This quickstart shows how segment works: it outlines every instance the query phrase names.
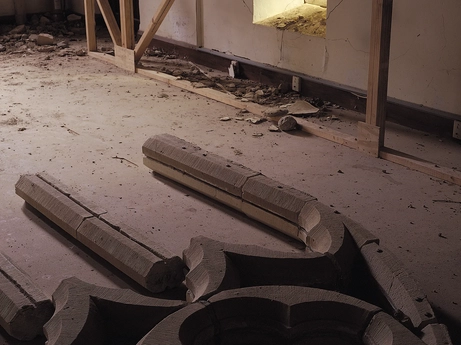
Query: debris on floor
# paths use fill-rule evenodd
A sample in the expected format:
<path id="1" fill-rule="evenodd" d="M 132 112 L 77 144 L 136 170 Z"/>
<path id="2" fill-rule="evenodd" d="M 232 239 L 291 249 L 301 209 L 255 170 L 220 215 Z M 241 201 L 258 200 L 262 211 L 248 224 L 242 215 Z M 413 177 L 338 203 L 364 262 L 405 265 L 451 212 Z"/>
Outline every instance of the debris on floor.
<path id="1" fill-rule="evenodd" d="M 297 127 L 297 123 L 296 119 L 292 116 L 291 115 L 287 115 L 283 117 L 278 121 L 278 128 L 282 131 L 291 131 L 296 129 Z"/>

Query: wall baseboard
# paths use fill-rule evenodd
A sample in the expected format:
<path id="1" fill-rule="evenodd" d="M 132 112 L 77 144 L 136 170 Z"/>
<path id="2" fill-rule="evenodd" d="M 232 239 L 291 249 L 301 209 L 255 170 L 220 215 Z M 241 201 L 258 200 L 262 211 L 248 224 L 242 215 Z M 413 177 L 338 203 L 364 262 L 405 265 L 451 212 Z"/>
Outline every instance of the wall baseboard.
<path id="1" fill-rule="evenodd" d="M 219 52 L 156 36 L 151 42 L 150 47 L 154 47 L 177 55 L 181 58 L 218 70 L 227 72 L 232 60 L 238 61 L 240 70 L 244 77 L 271 86 L 277 86 L 284 83 L 291 85 L 293 75 L 299 76 L 301 80 L 301 94 L 308 97 L 317 98 L 337 104 L 347 109 L 365 113 L 366 109 L 366 91 L 352 88 L 342 85 L 286 70 L 259 63 L 243 58 Z M 452 137 L 454 120 L 461 120 L 461 115 L 454 114 L 391 98 L 388 98 L 388 121 L 394 122 L 407 127 L 447 137 Z"/>

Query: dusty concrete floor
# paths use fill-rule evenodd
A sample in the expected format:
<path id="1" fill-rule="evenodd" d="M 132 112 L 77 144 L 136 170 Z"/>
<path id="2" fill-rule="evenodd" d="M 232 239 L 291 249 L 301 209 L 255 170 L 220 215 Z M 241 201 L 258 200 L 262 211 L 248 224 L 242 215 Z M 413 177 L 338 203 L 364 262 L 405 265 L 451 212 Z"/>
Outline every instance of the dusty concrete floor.
<path id="1" fill-rule="evenodd" d="M 183 138 L 224 157 L 232 159 L 282 182 L 312 194 L 321 201 L 364 225 L 401 259 L 419 282 L 438 313 L 460 325 L 461 317 L 461 255 L 461 203 L 433 202 L 439 200 L 461 201 L 461 188 L 405 168 L 303 133 L 270 133 L 268 122 L 256 125 L 240 121 L 219 122 L 222 116 L 236 117 L 237 109 L 137 75 L 132 75 L 106 63 L 87 57 L 59 57 L 42 53 L 29 55 L 0 55 L 0 187 L 3 192 L 0 207 L 0 250 L 11 257 L 50 297 L 62 279 L 72 276 L 104 286 L 139 288 L 25 206 L 23 200 L 14 194 L 14 185 L 21 174 L 45 171 L 72 187 L 85 197 L 115 213 L 124 221 L 180 256 L 192 236 L 205 235 L 221 241 L 256 244 L 270 248 L 291 251 L 300 249 L 297 243 L 175 184 L 153 175 L 142 163 L 141 145 L 149 136 L 166 132 Z M 422 135 L 418 140 L 424 144 L 427 137 Z M 252 135 L 259 132 L 264 134 L 261 138 Z M 447 152 L 441 149 L 437 155 L 443 155 Z"/>

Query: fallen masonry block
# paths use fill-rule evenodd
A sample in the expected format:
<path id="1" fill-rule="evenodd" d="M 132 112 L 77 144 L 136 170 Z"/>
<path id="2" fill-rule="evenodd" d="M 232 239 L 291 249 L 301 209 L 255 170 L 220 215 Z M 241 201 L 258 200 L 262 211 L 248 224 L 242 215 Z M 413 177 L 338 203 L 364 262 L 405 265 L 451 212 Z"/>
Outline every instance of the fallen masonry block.
<path id="1" fill-rule="evenodd" d="M 184 301 L 158 299 L 141 295 L 126 289 L 111 289 L 86 283 L 74 277 L 62 281 L 53 295 L 56 311 L 50 320 L 44 325 L 44 331 L 48 340 L 46 345 L 101 345 L 113 343 L 122 343 L 135 344 L 159 322 L 168 315 L 180 309 L 185 305 Z"/>
<path id="2" fill-rule="evenodd" d="M 168 288 L 175 287 L 181 284 L 184 278 L 184 264 L 180 258 L 165 250 L 151 241 L 149 245 L 143 243 L 144 238 L 132 229 L 118 221 L 108 214 L 106 210 L 86 200 L 63 184 L 45 173 L 37 175 L 22 175 L 16 185 L 16 193 L 40 212 L 83 244 L 142 286 L 153 292 L 160 292 Z"/>
<path id="3" fill-rule="evenodd" d="M 23 175 L 16 184 L 15 189 L 17 194 L 41 213 L 73 237 L 76 238 L 76 233 L 77 229 L 85 219 L 93 217 L 92 214 L 47 183 L 35 175 Z"/>
<path id="4" fill-rule="evenodd" d="M 52 176 L 45 172 L 42 172 L 37 174 L 38 177 L 43 180 L 54 188 L 68 197 L 73 201 L 95 216 L 99 216 L 106 213 L 108 211 L 101 207 L 86 199 L 82 196 L 66 185 Z"/>
<path id="5" fill-rule="evenodd" d="M 190 175 L 195 178 L 206 182 L 233 195 L 241 197 L 242 193 L 242 188 L 249 177 L 259 175 L 259 173 L 216 155 L 201 149 L 194 145 L 183 140 L 168 134 L 163 134 L 149 138 L 143 145 L 142 149 L 144 154 L 151 159 L 157 160 L 166 165 L 173 167 Z"/>
<path id="6" fill-rule="evenodd" d="M 203 303 L 190 305 L 168 316 L 154 327 L 137 345 L 227 344 L 274 344 L 303 343 L 316 344 L 423 345 L 422 341 L 392 318 L 380 317 L 385 314 L 377 307 L 354 298 L 335 292 L 303 287 L 285 286 L 259 286 L 226 291 L 213 296 Z M 367 333 L 362 337 L 366 329 Z"/>
<path id="7" fill-rule="evenodd" d="M 437 324 L 430 324 L 422 329 L 422 334 L 421 339 L 428 345 L 452 345 L 451 339 L 449 335 L 447 327 L 445 325 L 436 323 Z"/>
<path id="8" fill-rule="evenodd" d="M 356 222 L 345 216 L 341 215 L 341 218 L 344 225 L 353 238 L 358 248 L 361 249 L 365 245 L 371 243 L 375 243 L 379 245 L 379 238 L 378 238 L 366 229 L 360 224 Z"/>
<path id="9" fill-rule="evenodd" d="M 400 261 L 389 251 L 385 248 L 374 243 L 362 246 L 361 251 L 362 255 L 373 278 L 378 284 L 381 291 L 392 307 L 396 315 L 400 315 L 400 321 L 405 324 L 420 331 L 429 324 L 436 323 L 436 318 L 426 296 L 421 290 L 418 284 L 409 274 L 405 269 Z"/>
<path id="10" fill-rule="evenodd" d="M 4 255 L 0 253 L 0 325 L 11 336 L 22 341 L 31 340 L 37 336 L 43 334 L 42 326 L 49 320 L 53 313 L 54 308 L 50 299 L 45 296 L 26 274 L 21 271 Z"/>
<path id="11" fill-rule="evenodd" d="M 381 344 L 385 345 L 389 344 L 396 345 L 425 345 L 425 343 L 396 320 L 389 315 L 383 312 L 378 312 L 373 318 L 364 333 L 363 338 L 363 345 L 377 345 Z"/>
<path id="12" fill-rule="evenodd" d="M 182 270 L 184 266 L 180 258 L 164 259 L 160 258 L 145 248 L 144 248 L 121 233 L 116 231 L 106 223 L 97 218 L 91 218 L 84 221 L 77 231 L 77 240 L 131 278 L 142 286 L 153 292 L 161 292 L 168 288 L 170 288 L 180 285 L 184 277 Z"/>
<path id="13" fill-rule="evenodd" d="M 340 275 L 334 262 L 328 257 L 318 253 L 306 251 L 299 253 L 291 253 L 274 251 L 252 245 L 240 245 L 223 243 L 201 236 L 192 239 L 189 247 L 183 253 L 183 259 L 190 270 L 186 276 L 186 285 L 188 289 L 187 301 L 192 302 L 205 299 L 212 295 L 224 290 L 237 288 L 245 286 L 272 285 L 294 285 L 314 287 L 335 290 L 341 285 Z"/>

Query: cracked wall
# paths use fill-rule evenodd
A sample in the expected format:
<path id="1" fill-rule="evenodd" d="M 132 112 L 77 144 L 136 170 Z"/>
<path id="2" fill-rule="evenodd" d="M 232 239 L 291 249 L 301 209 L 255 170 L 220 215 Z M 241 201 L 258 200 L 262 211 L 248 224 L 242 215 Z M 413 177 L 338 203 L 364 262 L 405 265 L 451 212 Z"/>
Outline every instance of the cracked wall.
<path id="1" fill-rule="evenodd" d="M 204 47 L 210 49 L 247 58 L 254 61 L 271 65 L 365 91 L 367 83 L 370 33 L 371 2 L 362 0 L 329 0 L 326 38 L 313 37 L 253 24 L 253 0 L 227 1 L 203 0 L 204 32 Z M 438 2 L 409 0 L 407 1 L 394 1 L 394 10 L 389 83 L 389 96 L 397 99 L 461 115 L 461 100 L 458 96 L 458 91 L 461 87 L 461 45 L 454 43 L 459 41 L 461 23 L 458 19 L 461 15 L 461 8 L 456 0 L 447 0 Z M 195 2 L 185 1 L 176 1 L 157 34 L 161 36 L 192 44 L 196 44 Z M 161 0 L 141 0 L 141 30 L 145 29 Z"/>

